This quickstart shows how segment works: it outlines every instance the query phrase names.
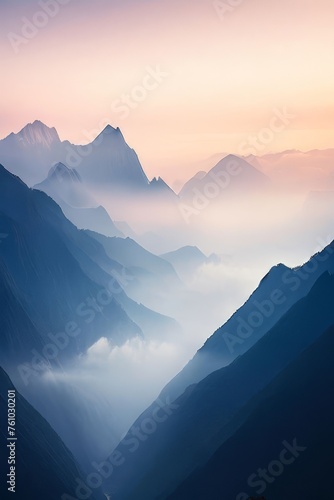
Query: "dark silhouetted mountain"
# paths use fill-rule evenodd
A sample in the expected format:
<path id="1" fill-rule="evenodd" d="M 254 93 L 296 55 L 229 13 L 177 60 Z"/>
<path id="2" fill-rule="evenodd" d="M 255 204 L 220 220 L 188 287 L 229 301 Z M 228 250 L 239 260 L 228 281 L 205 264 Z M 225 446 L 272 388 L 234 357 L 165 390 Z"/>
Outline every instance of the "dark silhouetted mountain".
<path id="1" fill-rule="evenodd" d="M 172 413 L 166 421 L 159 425 L 154 433 L 140 443 L 139 449 L 133 454 L 129 453 L 123 442 L 119 444 L 119 450 L 126 454 L 126 464 L 113 477 L 113 484 L 121 496 L 116 498 L 143 500 L 164 499 L 198 467 L 203 466 L 217 450 L 237 429 L 234 418 L 243 407 L 301 355 L 303 351 L 314 343 L 327 328 L 334 324 L 334 310 L 332 306 L 332 299 L 334 291 L 334 277 L 327 272 L 320 276 L 307 295 L 292 306 L 254 346 L 228 366 L 212 373 L 197 384 L 192 385 L 175 401 Z M 151 416 L 155 405 L 151 405 L 136 422 L 132 429 L 140 427 L 143 421 Z M 168 392 L 164 391 L 161 399 L 165 401 Z M 130 430 L 126 438 L 131 439 L 132 435 Z"/>
<path id="2" fill-rule="evenodd" d="M 332 495 L 332 481 L 331 472 L 334 461 L 334 433 L 333 429 L 334 411 L 334 403 L 330 396 L 334 383 L 333 357 L 334 347 L 334 327 L 332 326 L 310 347 L 304 352 L 267 387 L 250 401 L 234 418 L 233 425 L 238 428 L 234 435 L 219 448 L 203 468 L 197 470 L 170 496 L 168 500 L 182 500 L 188 498 L 196 500 L 234 498 L 243 491 L 249 494 L 264 491 L 271 500 L 294 500 L 298 499 L 313 500 L 317 498 L 330 499 Z M 292 445 L 295 440 L 303 450 L 293 456 L 289 451 L 289 465 L 276 463 L 273 467 L 274 475 L 269 473 L 269 483 L 258 476 L 258 468 L 267 468 L 275 460 L 279 460 L 280 454 L 284 447 L 284 441 Z"/>
<path id="3" fill-rule="evenodd" d="M 155 323 L 154 331 L 159 334 L 159 324 L 163 330 L 170 329 L 173 321 L 150 310 L 130 299 L 125 292 L 128 282 L 134 279 L 134 275 L 118 262 L 108 257 L 102 244 L 85 232 L 79 230 L 65 218 L 61 210 L 51 198 L 39 191 L 29 189 L 21 180 L 0 167 L 0 216 L 2 231 L 9 235 L 0 246 L 0 256 L 21 294 L 21 301 L 31 320 L 43 337 L 48 342 L 47 333 L 62 331 L 67 322 L 77 322 L 82 330 L 81 334 L 75 337 L 63 354 L 69 356 L 81 352 L 86 349 L 107 332 L 110 338 L 118 345 L 133 336 L 143 336 L 141 326 Z M 110 303 L 100 309 L 91 302 L 107 290 L 110 297 Z M 165 266 L 166 274 L 176 275 L 171 266 L 156 257 L 156 261 Z M 135 252 L 149 255 L 133 242 L 133 259 Z"/>
<path id="4" fill-rule="evenodd" d="M 0 377 L 1 429 L 0 433 L 2 450 L 1 457 L 1 463 L 2 479 L 0 487 L 2 500 L 14 497 L 26 500 L 35 500 L 39 499 L 58 500 L 65 494 L 76 496 L 75 491 L 78 484 L 76 480 L 82 479 L 82 474 L 72 455 L 60 438 L 47 422 L 26 400 L 15 388 L 12 382 L 4 370 L 0 367 Z M 9 451 L 8 445 L 11 441 L 7 441 L 7 415 L 8 391 L 15 390 L 16 418 L 16 456 L 15 460 L 16 488 L 15 493 L 9 492 L 6 475 L 9 471 L 10 466 L 7 462 Z M 93 492 L 90 498 L 95 500 L 104 498 L 103 494 Z"/>
<path id="5" fill-rule="evenodd" d="M 42 344 L 42 337 L 33 324 L 21 303 L 21 294 L 14 282 L 1 258 L 0 261 L 0 287 L 1 331 L 1 349 L 7 358 L 2 360 L 7 366 L 11 366 L 14 362 L 18 363 L 26 361 L 26 353 L 30 351 L 37 346 Z"/>
<path id="6" fill-rule="evenodd" d="M 0 246 L 0 257 L 21 295 L 20 300 L 22 306 L 41 335 L 45 344 L 49 342 L 48 333 L 62 332 L 67 322 L 80 323 L 81 334 L 72 338 L 67 348 L 60 354 L 66 357 L 85 350 L 108 331 L 111 338 L 117 343 L 121 343 L 132 336 L 142 335 L 140 328 L 132 322 L 118 301 L 125 300 L 124 293 L 117 294 L 117 299 L 112 297 L 109 305 L 103 310 L 103 314 L 94 314 L 94 322 L 87 322 L 92 308 L 87 305 L 87 300 L 97 298 L 102 289 L 111 279 L 110 275 L 99 266 L 103 263 L 111 269 L 122 269 L 120 265 L 109 260 L 101 246 L 82 232 L 78 231 L 65 217 L 56 203 L 42 192 L 29 189 L 23 182 L 0 166 L 0 220 L 2 229 L 8 236 Z M 39 350 L 44 345 L 38 344 L 35 349 Z"/>
<path id="7" fill-rule="evenodd" d="M 188 386 L 199 381 L 215 370 L 227 365 L 249 349 L 288 311 L 290 307 L 307 294 L 320 275 L 327 271 L 334 272 L 334 242 L 312 257 L 310 261 L 299 267 L 291 269 L 281 264 L 272 268 L 268 274 L 262 279 L 260 284 L 243 306 L 238 309 L 227 322 L 212 335 L 181 372 L 167 385 L 166 390 L 169 395 L 174 398 L 181 394 Z"/>
<path id="8" fill-rule="evenodd" d="M 152 310 L 128 297 L 126 293 L 127 285 L 137 278 L 123 265 L 109 257 L 101 243 L 76 227 L 66 219 L 58 205 L 43 192 L 30 189 L 18 178 L 0 166 L 0 231 L 7 236 L 1 239 L 0 250 L 0 292 L 3 300 L 0 305 L 3 331 L 0 341 L 0 361 L 24 395 L 50 422 L 80 462 L 87 461 L 97 453 L 97 441 L 91 428 L 101 425 L 99 407 L 103 402 L 96 400 L 92 406 L 84 399 L 72 394 L 65 383 L 51 385 L 40 383 L 40 376 L 54 369 L 67 370 L 95 343 L 102 337 L 107 338 L 113 346 L 122 345 L 131 338 L 164 338 L 173 334 L 178 327 L 175 321 Z M 111 419 L 103 424 L 104 434 L 110 443 L 116 440 L 114 423 Z M 76 416 L 75 431 L 67 423 L 74 412 Z M 172 267 L 166 262 L 166 271 Z M 83 440 L 87 429 L 91 430 Z"/>

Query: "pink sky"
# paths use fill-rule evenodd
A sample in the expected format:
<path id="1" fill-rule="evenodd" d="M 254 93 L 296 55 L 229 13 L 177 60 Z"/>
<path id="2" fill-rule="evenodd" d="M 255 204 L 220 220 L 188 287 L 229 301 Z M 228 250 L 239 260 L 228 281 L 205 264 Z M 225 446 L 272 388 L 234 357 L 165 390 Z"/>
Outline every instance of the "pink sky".
<path id="1" fill-rule="evenodd" d="M 121 128 L 127 141 L 137 152 L 149 176 L 162 175 L 169 181 L 186 175 L 186 166 L 221 151 L 238 153 L 241 144 L 270 125 L 275 108 L 288 110 L 294 117 L 261 148 L 259 154 L 293 148 L 304 150 L 333 147 L 334 83 L 333 49 L 334 45 L 334 3 L 330 0 L 282 0 L 278 2 L 263 0 L 244 0 L 220 19 L 211 0 L 138 0 L 106 1 L 71 0 L 59 7 L 59 13 L 47 21 L 27 43 L 19 43 L 15 52 L 6 33 L 21 33 L 25 17 L 31 20 L 41 8 L 38 3 L 30 0 L 0 3 L 1 33 L 0 46 L 1 68 L 1 95 L 0 138 L 36 119 L 56 127 L 61 137 L 83 144 L 108 122 Z M 131 99 L 132 106 L 122 112 L 116 110 L 123 95 L 134 93 L 138 100 Z M 148 75 L 148 69 L 159 66 L 164 74 L 156 85 Z M 149 82 L 150 91 L 137 90 L 143 81 Z"/>

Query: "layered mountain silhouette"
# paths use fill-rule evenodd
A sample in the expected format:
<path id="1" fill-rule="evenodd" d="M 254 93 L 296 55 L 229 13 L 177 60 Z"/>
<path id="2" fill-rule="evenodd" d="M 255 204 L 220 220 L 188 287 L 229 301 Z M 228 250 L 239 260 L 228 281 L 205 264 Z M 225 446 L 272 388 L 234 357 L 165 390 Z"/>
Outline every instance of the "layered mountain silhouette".
<path id="1" fill-rule="evenodd" d="M 299 267 L 291 269 L 282 264 L 273 267 L 261 281 L 258 287 L 246 302 L 233 314 L 231 318 L 210 337 L 187 365 L 166 387 L 166 392 L 173 398 L 178 396 L 190 385 L 198 382 L 215 370 L 228 365 L 239 356 L 248 350 L 269 331 L 272 326 L 299 300 L 306 295 L 319 277 L 325 272 L 334 272 L 334 242 L 321 251 L 313 256 L 310 261 Z"/>
<path id="2" fill-rule="evenodd" d="M 73 340 L 72 348 L 66 349 L 66 353 L 72 354 L 88 347 L 107 329 L 114 342 L 119 343 L 134 335 L 143 335 L 141 328 L 134 323 L 144 321 L 151 315 L 156 320 L 160 316 L 129 299 L 124 291 L 127 283 L 121 281 L 126 270 L 125 266 L 107 256 L 104 247 L 87 233 L 80 231 L 64 217 L 63 213 L 53 200 L 40 191 L 31 190 L 19 179 L 0 167 L 0 216 L 3 230 L 8 236 L 0 246 L 0 257 L 21 294 L 21 302 L 41 334 L 41 339 L 48 340 L 47 331 L 60 331 L 68 321 L 81 319 L 83 333 Z M 87 300 L 95 298 L 105 289 L 111 294 L 110 304 L 94 318 L 94 326 L 88 321 L 92 307 L 87 305 Z M 174 324 L 168 319 L 160 315 L 161 326 Z M 173 268 L 169 265 L 168 270 L 175 276 Z M 137 245 L 136 250 L 145 253 L 143 249 Z M 135 278 L 129 272 L 129 281 Z M 47 288 L 49 295 L 44 295 Z"/>
<path id="3" fill-rule="evenodd" d="M 18 300 L 39 332 L 39 341 L 36 346 L 37 351 L 49 342 L 48 332 L 62 332 L 67 322 L 80 320 L 82 333 L 76 336 L 61 355 L 67 357 L 86 349 L 96 341 L 107 328 L 114 341 L 123 343 L 129 336 L 143 335 L 141 330 L 129 317 L 119 303 L 126 298 L 120 292 L 117 300 L 113 298 L 103 314 L 95 314 L 94 325 L 84 320 L 89 317 L 87 300 L 96 298 L 103 286 L 107 286 L 110 276 L 99 266 L 98 259 L 116 270 L 123 268 L 118 264 L 114 265 L 107 257 L 101 247 L 69 222 L 54 201 L 43 193 L 29 189 L 23 182 L 0 166 L 0 217 L 2 230 L 9 235 L 0 246 L 0 257 L 2 265 L 19 291 Z M 17 356 L 21 353 L 13 349 L 9 352 L 2 351 L 2 356 Z M 3 312 L 5 316 L 9 310 Z"/>
<path id="4" fill-rule="evenodd" d="M 12 133 L 7 137 L 0 141 L 0 158 L 6 169 L 19 177 L 29 186 L 44 191 L 60 205 L 65 215 L 80 229 L 88 229 L 99 232 L 107 236 L 123 236 L 122 232 L 117 229 L 112 220 L 131 217 L 136 212 L 142 212 L 141 220 L 149 220 L 154 211 L 154 207 L 157 202 L 165 204 L 163 212 L 168 220 L 172 217 L 179 218 L 177 207 L 178 197 L 162 178 L 155 178 L 150 182 L 145 173 L 136 153 L 126 142 L 120 130 L 109 125 L 91 142 L 85 145 L 75 145 L 66 140 L 61 141 L 56 130 L 48 127 L 38 120 L 27 125 L 17 134 Z M 129 209 L 130 203 L 134 211 Z"/>
<path id="5" fill-rule="evenodd" d="M 151 184 L 142 167 L 135 151 L 128 146 L 120 129 L 107 125 L 101 133 L 90 143 L 86 145 L 75 145 L 66 140 L 61 141 L 55 128 L 50 128 L 38 120 L 25 126 L 18 134 L 12 133 L 0 142 L 0 157 L 3 164 L 8 170 L 21 178 L 27 185 L 32 186 L 39 184 L 39 188 L 53 191 L 52 181 L 56 175 L 58 182 L 62 177 L 74 181 L 81 179 L 84 185 L 80 194 L 77 193 L 81 202 L 84 195 L 84 190 L 90 187 L 107 189 L 118 194 L 122 191 L 126 194 L 154 194 L 158 191 L 172 197 L 173 192 L 162 179 L 154 180 Z M 76 207 L 78 200 L 74 196 L 73 202 Z M 73 183 L 71 187 L 73 195 Z M 87 202 L 83 205 L 87 208 Z M 66 170 L 66 166 L 70 171 Z"/>
<path id="6" fill-rule="evenodd" d="M 34 186 L 34 189 L 38 189 L 45 192 L 56 201 L 61 200 L 77 208 L 93 207 L 98 205 L 96 201 L 83 184 L 82 179 L 76 169 L 71 169 L 62 163 L 59 162 L 52 166 L 46 179 L 41 183 Z"/>
<path id="7" fill-rule="evenodd" d="M 1 462 L 2 479 L 0 487 L 1 498 L 6 499 L 16 495 L 20 498 L 27 500 L 45 499 L 58 500 L 65 494 L 70 495 L 75 498 L 78 481 L 83 481 L 83 475 L 73 456 L 57 434 L 48 423 L 27 401 L 16 389 L 6 372 L 0 366 L 0 378 L 1 426 L 0 435 L 2 452 L 0 456 Z M 9 454 L 7 434 L 7 417 L 8 391 L 15 390 L 16 418 L 16 452 L 15 465 L 16 485 L 15 494 L 8 491 L 9 484 L 5 478 L 6 471 L 10 470 L 6 459 Z M 103 494 L 92 492 L 91 500 L 100 500 L 104 498 Z"/>
<path id="8" fill-rule="evenodd" d="M 156 428 L 156 432 L 141 442 L 136 454 L 129 454 L 123 470 L 113 476 L 113 486 L 117 485 L 121 496 L 116 498 L 143 500 L 168 498 L 197 468 L 205 466 L 217 450 L 233 436 L 249 416 L 249 410 L 243 410 L 259 393 L 267 388 L 272 400 L 269 404 L 273 409 L 268 420 L 263 422 L 268 428 L 278 426 L 281 416 L 279 383 L 275 395 L 269 385 L 287 369 L 296 376 L 299 367 L 293 367 L 305 349 L 311 348 L 326 330 L 334 325 L 334 311 L 331 304 L 334 291 L 334 277 L 327 270 L 319 276 L 306 294 L 289 308 L 250 349 L 226 367 L 216 370 L 196 384 L 192 384 L 172 405 L 173 411 L 165 422 Z M 233 489 L 239 480 L 240 487 L 250 474 L 261 465 L 260 457 L 254 449 L 252 435 L 248 434 L 241 447 L 233 450 L 234 472 L 228 482 L 227 498 L 234 498 L 241 492 Z M 278 437 L 281 441 L 298 437 L 300 419 L 294 416 L 295 401 L 287 396 L 284 407 L 286 428 L 284 433 Z M 286 387 L 297 382 L 296 395 L 304 380 L 305 402 L 312 408 L 313 394 L 312 379 L 302 376 L 287 378 Z M 284 497 L 293 500 L 297 489 L 307 490 L 300 485 L 301 474 L 292 480 Z M 134 423 L 136 429 L 153 414 L 154 404 Z M 326 347 L 315 350 L 312 362 L 316 363 L 314 372 L 321 363 L 321 352 L 326 353 Z M 243 464 L 247 458 L 249 468 L 246 476 L 238 474 L 238 460 Z M 324 455 L 323 462 L 320 455 L 317 470 L 321 474 L 321 467 L 327 468 L 328 459 L 333 455 L 329 453 Z M 319 446 L 325 445 L 316 429 L 312 433 L 304 434 L 306 442 L 319 436 Z M 324 414 L 324 435 L 331 431 L 330 419 Z M 319 405 L 322 411 L 328 403 L 328 394 L 326 389 Z M 194 498 L 211 498 L 207 490 L 205 496 L 202 489 Z M 307 429 L 307 411 L 303 419 L 302 429 Z M 168 393 L 165 389 L 160 398 L 166 400 Z M 307 369 L 304 358 L 298 365 Z M 265 449 L 268 439 L 261 444 L 261 451 Z M 117 449 L 125 451 L 122 442 Z M 273 439 L 272 449 L 278 443 Z M 270 435 L 277 438 L 274 430 Z M 312 419 L 317 412 L 312 410 Z M 311 399 L 307 402 L 308 391 Z M 322 381 L 325 372 L 321 372 Z M 323 412 L 319 413 L 319 422 Z M 173 401 L 173 394 L 168 400 Z M 268 409 L 263 405 L 263 412 Z M 235 496 L 230 496 L 231 490 Z M 274 453 L 271 460 L 276 458 Z M 321 387 L 320 380 L 317 387 Z"/>
<path id="9" fill-rule="evenodd" d="M 296 191 L 307 192 L 314 190 L 319 191 L 334 190 L 334 171 L 333 167 L 334 149 L 314 150 L 304 152 L 297 150 L 288 150 L 277 153 L 269 153 L 256 157 L 252 155 L 244 158 L 256 168 L 258 168 L 265 174 L 270 176 L 277 184 L 282 186 L 286 191 L 292 188 Z"/>
<path id="10" fill-rule="evenodd" d="M 104 246 L 86 232 L 78 230 L 65 216 L 57 204 L 43 192 L 28 188 L 21 180 L 0 166 L 0 232 L 7 236 L 0 241 L 0 281 L 2 332 L 0 343 L 0 361 L 24 395 L 51 423 L 81 463 L 94 457 L 98 443 L 92 431 L 83 439 L 87 429 L 100 424 L 102 401 L 96 401 L 90 405 L 86 394 L 81 398 L 64 384 L 51 386 L 40 383 L 40 378 L 54 370 L 68 369 L 94 344 L 103 336 L 114 346 L 121 346 L 131 339 L 168 338 L 180 329 L 174 320 L 151 310 L 127 295 L 127 287 L 138 279 L 134 272 L 107 255 Z M 165 268 L 165 273 L 171 272 L 171 279 L 177 280 L 175 272 L 170 264 L 156 257 L 151 256 L 138 246 L 134 246 L 133 255 L 142 252 L 146 257 L 146 261 L 142 260 L 143 272 L 152 272 L 150 258 Z M 104 431 L 112 443 L 116 438 L 115 422 L 111 418 L 104 425 Z M 68 424 L 74 418 L 75 432 Z"/>
<path id="11" fill-rule="evenodd" d="M 117 229 L 104 207 L 100 206 L 83 183 L 82 178 L 75 169 L 70 169 L 62 163 L 56 163 L 50 170 L 46 179 L 41 183 L 34 186 L 34 189 L 43 191 L 53 198 L 62 209 L 66 217 L 80 229 L 89 229 L 110 236 L 122 236 L 122 232 Z"/>
<path id="12" fill-rule="evenodd" d="M 180 298 L 189 299 L 186 285 L 199 269 L 219 263 L 217 255 L 206 256 L 195 246 L 184 246 L 171 252 L 174 228 L 180 229 L 182 246 L 189 234 L 179 212 L 179 202 L 201 213 L 200 201 L 235 204 L 243 218 L 257 196 L 271 190 L 270 171 L 280 181 L 280 171 L 295 161 L 290 184 L 294 185 L 302 159 L 323 158 L 329 164 L 333 151 L 302 153 L 296 151 L 243 159 L 233 155 L 224 156 L 209 172 L 200 171 L 185 184 L 178 196 L 160 177 L 149 181 L 134 150 L 128 146 L 119 128 L 108 126 L 90 143 L 84 146 L 61 141 L 56 130 L 37 121 L 0 141 L 0 211 L 0 310 L 2 331 L 0 345 L 0 405 L 5 408 L 8 389 L 16 385 L 20 449 L 18 455 L 19 478 L 17 486 L 27 499 L 58 498 L 65 493 L 78 497 L 77 487 L 81 466 L 91 473 L 92 460 L 100 460 L 112 449 L 126 460 L 104 483 L 106 495 L 98 491 L 89 497 L 95 500 L 110 496 L 116 500 L 248 499 L 264 496 L 270 500 L 332 498 L 331 471 L 334 462 L 332 426 L 334 411 L 331 395 L 333 383 L 332 357 L 334 337 L 334 242 L 300 266 L 292 269 L 280 263 L 270 270 L 247 301 L 210 337 L 180 373 L 167 384 L 156 401 L 143 412 L 119 443 L 119 439 L 140 410 L 121 420 L 109 386 L 125 382 L 112 377 L 112 353 L 133 356 L 132 345 L 166 346 L 183 332 L 174 320 L 157 311 L 169 312 Z M 329 167 L 304 206 L 304 214 L 314 217 L 316 210 L 322 218 L 332 210 L 331 191 L 325 192 L 323 185 L 332 190 L 333 171 Z M 159 203 L 157 227 L 145 224 L 148 213 L 154 216 Z M 125 220 L 128 213 L 141 223 L 132 230 Z M 102 397 L 88 385 L 107 387 Z M 290 454 L 289 464 L 281 461 L 282 450 Z M 117 400 L 126 405 L 126 393 Z M 159 257 L 146 249 L 158 249 Z"/>

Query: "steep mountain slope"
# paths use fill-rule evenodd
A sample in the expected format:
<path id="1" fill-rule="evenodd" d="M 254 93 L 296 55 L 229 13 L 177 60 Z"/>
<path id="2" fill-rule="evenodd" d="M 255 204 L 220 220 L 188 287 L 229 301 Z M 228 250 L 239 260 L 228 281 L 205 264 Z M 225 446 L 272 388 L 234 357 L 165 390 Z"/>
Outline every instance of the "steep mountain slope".
<path id="1" fill-rule="evenodd" d="M 159 199 L 163 199 L 166 201 L 176 202 L 178 200 L 178 196 L 175 193 L 167 184 L 161 177 L 156 178 L 156 177 L 151 180 L 150 184 L 150 188 L 152 195 L 154 195 Z"/>
<path id="2" fill-rule="evenodd" d="M 131 270 L 138 268 L 159 276 L 161 278 L 169 279 L 171 282 L 178 283 L 178 278 L 172 265 L 166 260 L 153 254 L 142 247 L 131 238 L 108 238 L 100 234 L 89 231 L 87 233 L 93 238 L 102 244 L 108 256 L 122 265 Z"/>
<path id="3" fill-rule="evenodd" d="M 220 500 L 224 498 L 249 498 L 243 492 L 254 495 L 265 493 L 272 500 L 293 500 L 300 498 L 307 500 L 318 498 L 330 499 L 332 495 L 332 480 L 330 472 L 334 462 L 334 433 L 333 429 L 334 409 L 333 398 L 330 396 L 334 382 L 333 357 L 334 349 L 334 327 L 332 326 L 319 340 L 304 352 L 265 389 L 248 403 L 234 418 L 234 425 L 241 425 L 235 434 L 221 446 L 204 467 L 195 471 L 168 499 L 173 500 L 183 500 L 187 498 L 202 500 Z M 292 446 L 295 440 L 300 450 L 281 454 L 287 441 Z M 259 467 L 269 470 L 266 474 L 267 479 L 258 471 Z"/>
<path id="4" fill-rule="evenodd" d="M 207 172 L 205 171 L 199 171 L 184 184 L 179 193 L 179 195 L 182 199 L 182 196 L 186 194 L 188 192 L 192 192 L 193 189 L 197 187 L 198 182 L 202 180 L 207 174 Z"/>
<path id="5" fill-rule="evenodd" d="M 16 496 L 21 499 L 30 500 L 44 499 L 59 500 L 64 493 L 75 497 L 75 491 L 78 485 L 77 480 L 82 480 L 82 474 L 72 455 L 56 433 L 46 421 L 17 391 L 5 371 L 0 366 L 0 404 L 1 408 L 0 417 L 1 424 L 0 437 L 2 452 L 0 456 L 2 476 L 0 486 L 1 498 L 8 499 Z M 15 459 L 16 485 L 16 493 L 8 492 L 5 475 L 10 470 L 6 459 L 9 455 L 7 428 L 7 415 L 8 391 L 15 390 L 16 418 L 16 455 Z M 100 500 L 104 498 L 103 494 L 93 492 L 90 498 L 94 500 Z"/>
<path id="6" fill-rule="evenodd" d="M 140 303 L 148 304 L 151 309 L 155 310 L 159 310 L 164 301 L 168 300 L 171 294 L 178 292 L 183 286 L 174 269 L 170 263 L 146 250 L 133 240 L 129 238 L 109 238 L 94 232 L 88 231 L 87 234 L 102 245 L 105 250 L 108 257 L 118 262 L 124 267 L 119 276 L 120 283 L 124 285 L 127 295 Z M 151 331 L 154 339 L 158 337 L 156 329 L 159 323 L 159 337 L 166 335 L 170 338 L 174 334 L 179 335 L 181 330 L 177 323 L 168 318 L 159 317 L 152 324 L 144 323 L 126 307 L 126 309 L 136 322 L 142 327 L 146 334 Z"/>
<path id="7" fill-rule="evenodd" d="M 80 208 L 89 207 L 97 207 L 97 202 L 96 201 L 83 184 L 81 177 L 75 169 L 71 169 L 62 163 L 59 162 L 51 167 L 45 180 L 40 183 L 35 185 L 34 188 L 43 191 L 51 197 L 59 204 L 58 200 L 61 200 L 74 207 Z"/>
<path id="8" fill-rule="evenodd" d="M 90 184 L 99 187 L 111 186 L 114 190 L 125 190 L 131 192 L 131 190 L 147 191 L 149 184 L 148 178 L 146 176 L 135 152 L 127 145 L 119 128 L 115 129 L 108 125 L 96 138 L 89 146 L 90 155 L 86 155 L 85 147 L 77 146 L 77 152 L 80 157 L 80 162 L 78 162 L 78 170 L 83 179 Z"/>
<path id="9" fill-rule="evenodd" d="M 75 389 L 75 384 L 67 383 L 66 373 L 80 362 L 90 347 L 102 338 L 108 339 L 113 347 L 120 346 L 131 339 L 165 338 L 178 330 L 176 322 L 147 308 L 126 296 L 127 283 L 137 279 L 126 267 L 109 257 L 101 244 L 86 233 L 79 230 L 66 219 L 57 204 L 43 192 L 29 189 L 21 180 L 0 167 L 0 231 L 7 236 L 1 240 L 0 248 L 1 292 L 3 300 L 1 307 L 4 330 L 0 340 L 0 360 L 25 396 L 50 422 L 80 462 L 85 461 L 85 465 L 98 454 L 100 445 L 117 442 L 122 422 L 115 422 L 116 418 L 109 418 L 107 422 L 100 420 L 108 411 L 113 415 L 117 413 L 111 397 L 108 401 L 87 391 L 79 396 Z M 52 383 L 48 377 L 57 372 L 64 375 L 60 381 Z M 94 433 L 97 426 L 103 426 L 103 437 L 97 438 Z M 169 270 L 171 265 L 164 263 Z"/>
<path id="10" fill-rule="evenodd" d="M 20 363 L 26 361 L 26 353 L 37 347 L 42 345 L 42 335 L 35 327 L 21 304 L 20 293 L 1 258 L 0 259 L 0 306 L 1 328 L 1 342 L 2 362 L 5 367 L 10 366 L 14 363 Z"/>
<path id="11" fill-rule="evenodd" d="M 121 306 L 111 295 L 107 305 L 102 311 L 92 309 L 92 300 L 98 298 L 104 283 L 110 282 L 111 276 L 104 272 L 93 258 L 94 252 L 112 268 L 113 264 L 104 253 L 102 248 L 85 234 L 81 234 L 63 215 L 59 207 L 43 193 L 28 189 L 24 183 L 0 166 L 0 217 L 2 230 L 9 236 L 0 245 L 0 255 L 8 271 L 20 292 L 22 306 L 43 336 L 44 345 L 50 341 L 48 334 L 63 331 L 67 322 L 76 322 L 81 334 L 73 336 L 66 349 L 58 353 L 62 357 L 67 357 L 86 349 L 108 331 L 110 336 L 117 343 L 121 343 L 132 336 L 142 335 L 140 328 L 131 321 Z M 39 343 L 36 348 L 41 348 Z"/>
<path id="12" fill-rule="evenodd" d="M 216 450 L 234 433 L 233 420 L 238 411 L 302 353 L 302 351 L 318 339 L 322 332 L 334 324 L 334 311 L 332 307 L 332 299 L 334 291 L 334 277 L 325 272 L 317 281 L 305 298 L 296 303 L 271 329 L 267 334 L 242 356 L 238 357 L 232 364 L 211 374 L 196 385 L 192 386 L 172 405 L 173 411 L 165 422 L 156 428 L 155 433 L 142 440 L 139 450 L 132 454 L 125 449 L 123 440 L 118 449 L 124 453 L 127 460 L 122 471 L 117 471 L 113 478 L 113 485 L 118 487 L 119 498 L 142 500 L 149 500 L 157 498 L 166 498 L 195 468 L 205 464 Z M 153 404 L 138 420 L 131 429 L 139 428 L 153 414 Z M 127 436 L 127 440 L 133 438 L 132 429 Z"/>
<path id="13" fill-rule="evenodd" d="M 310 261 L 299 267 L 291 269 L 281 264 L 271 269 L 244 305 L 237 310 L 227 322 L 212 335 L 198 351 L 194 357 L 186 366 L 166 387 L 165 391 L 170 397 L 174 398 L 181 394 L 188 386 L 199 381 L 213 371 L 227 365 L 249 349 L 288 311 L 290 307 L 307 294 L 317 279 L 326 271 L 334 272 L 334 241 L 322 251 L 312 257 Z"/>
<path id="14" fill-rule="evenodd" d="M 46 176 L 49 169 L 53 162 L 64 161 L 64 143 L 61 142 L 57 132 L 54 128 L 49 128 L 41 122 L 37 120 L 25 126 L 21 131 L 16 134 L 12 133 L 1 141 L 0 139 L 0 162 L 10 171 L 24 180 L 30 186 L 42 181 Z"/>
<path id="15" fill-rule="evenodd" d="M 141 327 L 151 329 L 146 333 L 159 332 L 159 325 L 164 332 L 176 324 L 169 319 L 160 315 L 129 299 L 124 291 L 129 283 L 136 278 L 123 265 L 107 256 L 103 246 L 84 231 L 80 231 L 67 220 L 58 206 L 42 192 L 28 189 L 23 182 L 0 167 L 0 214 L 2 211 L 2 231 L 9 235 L 0 246 L 0 253 L 21 291 L 32 319 L 43 330 L 61 331 L 69 320 L 79 322 L 83 334 L 77 336 L 72 342 L 75 353 L 88 347 L 107 331 L 109 336 L 118 344 L 133 336 L 142 335 Z M 146 253 L 138 245 L 136 251 Z M 65 353 L 74 353 L 69 347 Z"/>
<path id="16" fill-rule="evenodd" d="M 34 186 L 34 189 L 42 191 L 49 195 L 62 209 L 66 217 L 80 229 L 90 229 L 109 236 L 122 236 L 122 233 L 116 227 L 106 211 L 102 206 L 98 206 L 98 204 L 82 181 L 81 177 L 75 169 L 70 169 L 62 163 L 56 163 L 50 170 L 46 179 L 41 183 Z"/>

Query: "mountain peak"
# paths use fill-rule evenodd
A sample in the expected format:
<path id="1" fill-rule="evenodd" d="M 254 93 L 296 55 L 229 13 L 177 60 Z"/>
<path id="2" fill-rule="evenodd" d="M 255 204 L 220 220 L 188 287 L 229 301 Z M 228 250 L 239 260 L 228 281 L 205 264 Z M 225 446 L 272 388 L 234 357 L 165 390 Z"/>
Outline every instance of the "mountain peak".
<path id="1" fill-rule="evenodd" d="M 96 138 L 95 141 L 100 138 L 104 138 L 102 139 L 109 138 L 109 137 L 114 139 L 117 138 L 121 138 L 124 142 L 124 138 L 122 133 L 119 127 L 115 128 L 108 124 L 100 133 Z"/>
<path id="2" fill-rule="evenodd" d="M 61 142 L 57 132 L 55 128 L 51 128 L 47 126 L 39 120 L 36 120 L 32 123 L 28 123 L 16 136 L 21 144 L 25 146 L 39 144 L 44 146 L 50 148 L 51 144 L 55 142 Z"/>
<path id="3" fill-rule="evenodd" d="M 159 176 L 160 177 L 154 177 L 149 184 L 150 184 L 150 187 L 154 189 L 156 192 L 161 191 L 159 192 L 164 192 L 176 196 L 174 192 L 166 182 Z"/>
<path id="4" fill-rule="evenodd" d="M 81 182 L 81 178 L 77 171 L 75 169 L 71 169 L 67 167 L 64 163 L 60 162 L 59 162 L 55 164 L 54 164 L 49 171 L 48 176 L 46 176 L 50 179 L 51 178 L 56 179 L 60 181 L 70 180 L 76 182 Z"/>

